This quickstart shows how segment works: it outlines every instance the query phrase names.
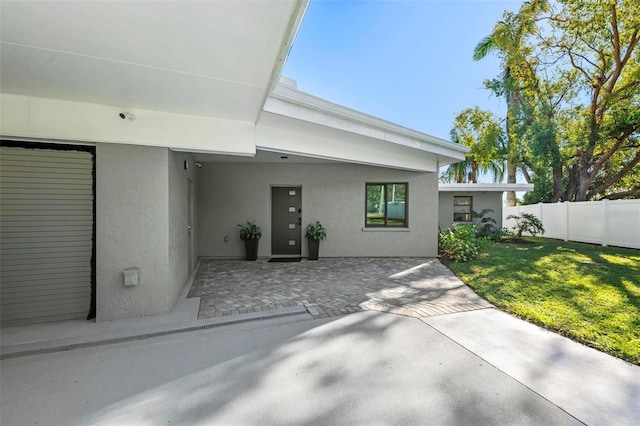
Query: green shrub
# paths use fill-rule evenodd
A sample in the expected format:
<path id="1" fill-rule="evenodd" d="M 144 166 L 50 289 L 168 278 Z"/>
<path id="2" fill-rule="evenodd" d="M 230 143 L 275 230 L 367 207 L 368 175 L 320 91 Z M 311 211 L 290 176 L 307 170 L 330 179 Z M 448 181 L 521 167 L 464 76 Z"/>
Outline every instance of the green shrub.
<path id="1" fill-rule="evenodd" d="M 489 238 L 476 236 L 478 231 L 476 226 L 471 224 L 454 224 L 453 228 L 446 228 L 440 229 L 439 236 L 439 253 L 451 261 L 460 262 L 465 262 L 476 258 L 479 254 L 486 246 L 492 244 Z"/>
<path id="2" fill-rule="evenodd" d="M 472 211 L 472 217 L 473 223 L 477 228 L 476 237 L 487 237 L 493 241 L 497 242 L 501 239 L 503 234 L 502 230 L 497 228 L 497 223 L 495 219 L 487 214 L 495 212 L 491 209 L 487 208 L 479 212 Z"/>
<path id="3" fill-rule="evenodd" d="M 523 213 L 519 215 L 509 215 L 506 219 L 516 219 L 516 224 L 512 228 L 516 234 L 518 238 L 522 238 L 523 231 L 535 236 L 538 234 L 544 234 L 545 231 L 542 222 L 535 215 L 527 213 Z"/>

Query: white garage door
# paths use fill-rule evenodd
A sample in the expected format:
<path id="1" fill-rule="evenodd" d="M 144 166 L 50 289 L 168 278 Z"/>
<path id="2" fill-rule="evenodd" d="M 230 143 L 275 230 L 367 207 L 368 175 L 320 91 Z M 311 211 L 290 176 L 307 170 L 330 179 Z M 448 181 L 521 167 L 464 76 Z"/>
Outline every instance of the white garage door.
<path id="1" fill-rule="evenodd" d="M 69 146 L 58 149 L 36 149 L 12 146 L 6 141 L 0 149 L 0 319 L 3 326 L 47 322 L 87 317 L 91 301 L 94 204 L 93 199 L 93 153 L 85 151 L 69 150 Z M 45 145 L 31 144 L 36 148 Z"/>

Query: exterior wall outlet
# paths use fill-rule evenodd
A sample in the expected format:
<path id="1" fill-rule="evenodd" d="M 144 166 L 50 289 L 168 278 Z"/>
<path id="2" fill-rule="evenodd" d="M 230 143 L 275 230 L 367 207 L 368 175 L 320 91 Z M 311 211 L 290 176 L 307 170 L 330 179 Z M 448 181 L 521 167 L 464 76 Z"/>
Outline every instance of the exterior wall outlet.
<path id="1" fill-rule="evenodd" d="M 139 269 L 137 268 L 131 268 L 124 271 L 123 270 L 124 278 L 124 286 L 137 286 L 139 282 Z"/>

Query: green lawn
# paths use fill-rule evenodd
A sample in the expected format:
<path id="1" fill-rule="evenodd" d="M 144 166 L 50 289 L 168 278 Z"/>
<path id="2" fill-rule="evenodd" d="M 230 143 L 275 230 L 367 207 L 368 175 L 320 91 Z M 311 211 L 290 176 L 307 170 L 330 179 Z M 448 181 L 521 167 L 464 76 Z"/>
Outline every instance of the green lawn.
<path id="1" fill-rule="evenodd" d="M 479 258 L 470 262 L 449 264 L 450 269 L 479 294 L 502 309 L 524 319 L 615 356 L 640 365 L 640 250 L 616 248 L 538 238 L 529 238 L 534 244 L 494 244 Z"/>

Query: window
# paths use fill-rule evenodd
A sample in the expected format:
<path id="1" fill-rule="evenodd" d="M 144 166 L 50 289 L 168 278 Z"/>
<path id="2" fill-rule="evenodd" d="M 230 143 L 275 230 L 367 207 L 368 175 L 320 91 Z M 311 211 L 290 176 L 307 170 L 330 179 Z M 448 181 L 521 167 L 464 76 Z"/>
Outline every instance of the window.
<path id="1" fill-rule="evenodd" d="M 366 183 L 366 206 L 365 227 L 407 227 L 408 183 Z"/>
<path id="2" fill-rule="evenodd" d="M 454 196 L 454 201 L 453 218 L 454 222 L 472 222 L 472 196 Z"/>

